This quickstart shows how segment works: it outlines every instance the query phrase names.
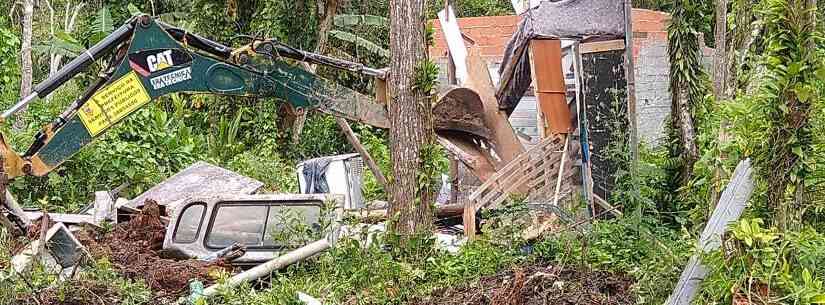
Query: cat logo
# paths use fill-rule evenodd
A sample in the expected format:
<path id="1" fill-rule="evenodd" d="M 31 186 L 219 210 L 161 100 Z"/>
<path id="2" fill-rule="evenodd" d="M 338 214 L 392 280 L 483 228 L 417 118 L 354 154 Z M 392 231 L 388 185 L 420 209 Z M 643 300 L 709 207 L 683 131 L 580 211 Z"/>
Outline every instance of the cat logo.
<path id="1" fill-rule="evenodd" d="M 143 77 L 147 77 L 154 73 L 176 67 L 186 67 L 191 65 L 193 58 L 189 53 L 182 49 L 151 49 L 129 54 L 129 63 L 131 68 Z"/>
<path id="2" fill-rule="evenodd" d="M 172 58 L 172 50 L 167 50 L 156 54 L 147 56 L 147 65 L 151 73 L 152 72 L 158 71 L 175 65 Z"/>

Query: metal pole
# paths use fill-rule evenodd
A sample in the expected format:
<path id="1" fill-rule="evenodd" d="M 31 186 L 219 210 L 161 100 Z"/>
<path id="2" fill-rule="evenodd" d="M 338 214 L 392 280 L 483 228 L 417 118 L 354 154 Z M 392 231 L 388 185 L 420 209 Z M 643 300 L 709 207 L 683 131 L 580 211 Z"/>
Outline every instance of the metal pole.
<path id="1" fill-rule="evenodd" d="M 202 294 L 203 297 L 209 297 L 216 294 L 221 290 L 236 287 L 246 282 L 252 281 L 271 274 L 273 271 L 281 269 L 299 261 L 301 261 L 330 248 L 332 244 L 325 238 L 309 244 L 305 246 L 292 251 L 246 271 L 233 276 L 227 280 L 224 284 L 216 284 L 205 288 Z"/>

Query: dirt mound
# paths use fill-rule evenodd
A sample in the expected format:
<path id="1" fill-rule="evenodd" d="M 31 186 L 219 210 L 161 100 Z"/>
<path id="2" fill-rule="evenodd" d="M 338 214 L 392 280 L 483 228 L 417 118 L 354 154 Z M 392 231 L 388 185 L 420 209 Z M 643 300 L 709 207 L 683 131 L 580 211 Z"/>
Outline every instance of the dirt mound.
<path id="1" fill-rule="evenodd" d="M 633 282 L 628 276 L 613 273 L 554 266 L 531 266 L 503 272 L 493 276 L 484 277 L 478 282 L 471 285 L 438 289 L 427 297 L 415 300 L 410 304 L 419 305 L 467 305 L 471 304 L 498 305 L 532 305 L 547 304 L 562 305 L 585 304 L 614 305 L 634 304 L 634 298 L 631 289 Z"/>
<path id="2" fill-rule="evenodd" d="M 189 280 L 199 280 L 208 284 L 212 282 L 211 272 L 217 269 L 229 271 L 231 267 L 223 262 L 213 263 L 207 263 L 195 260 L 176 260 L 161 258 L 158 254 L 162 247 L 166 226 L 161 219 L 159 206 L 154 201 L 148 200 L 140 214 L 128 222 L 115 225 L 111 232 L 104 234 L 88 228 L 75 235 L 85 245 L 95 258 L 106 257 L 110 260 L 116 270 L 127 278 L 144 280 L 157 297 L 176 297 L 187 291 Z"/>

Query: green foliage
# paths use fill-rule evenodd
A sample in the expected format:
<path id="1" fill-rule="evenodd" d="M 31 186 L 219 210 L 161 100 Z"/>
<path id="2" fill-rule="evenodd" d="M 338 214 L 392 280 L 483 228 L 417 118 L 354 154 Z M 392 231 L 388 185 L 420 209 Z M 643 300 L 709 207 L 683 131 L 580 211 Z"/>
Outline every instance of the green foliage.
<path id="1" fill-rule="evenodd" d="M 559 236 L 542 241 L 534 246 L 537 255 L 541 258 L 555 261 L 561 264 L 583 264 L 592 268 L 629 273 L 639 282 L 634 286 L 638 299 L 637 304 L 662 304 L 670 293 L 690 253 L 691 239 L 678 235 L 673 231 L 663 228 L 655 221 L 650 219 L 625 218 L 615 220 L 595 222 L 588 232 L 579 235 L 572 232 L 563 233 Z"/>
<path id="2" fill-rule="evenodd" d="M 334 25 L 338 27 L 349 27 L 353 26 L 366 25 L 386 28 L 389 24 L 388 18 L 382 16 L 368 15 L 339 14 L 334 17 Z"/>
<path id="3" fill-rule="evenodd" d="M 367 51 L 385 58 L 390 58 L 390 51 L 378 45 L 365 38 L 358 36 L 355 34 L 338 30 L 331 30 L 329 33 L 330 37 L 352 44 L 357 48 L 363 49 Z"/>
<path id="4" fill-rule="evenodd" d="M 436 288 L 460 284 L 484 275 L 492 274 L 520 260 L 516 253 L 483 240 L 464 247 L 455 255 L 433 249 L 431 242 L 423 244 L 420 252 L 423 256 L 407 259 L 401 259 L 384 250 L 376 243 L 366 244 L 354 239 L 342 239 L 336 247 L 322 254 L 314 260 L 297 264 L 273 276 L 271 288 L 254 292 L 248 286 L 226 291 L 216 299 L 210 300 L 209 304 L 300 304 L 296 296 L 299 291 L 322 299 L 324 303 L 337 304 L 345 303 L 354 304 L 403 304 L 413 297 L 427 293 Z"/>
<path id="5" fill-rule="evenodd" d="M 638 8 L 654 10 L 663 11 L 669 11 L 673 4 L 673 0 L 633 0 L 632 3 L 633 8 Z"/>
<path id="6" fill-rule="evenodd" d="M 92 19 L 92 35 L 90 39 L 90 43 L 94 44 L 102 40 L 114 30 L 114 24 L 110 10 L 106 6 L 102 6 L 97 12 L 94 19 Z"/>
<path id="7" fill-rule="evenodd" d="M 693 1 L 680 0 L 674 6 L 671 22 L 668 26 L 668 50 L 671 64 L 670 73 L 671 90 L 684 89 L 690 105 L 697 105 L 704 97 L 706 91 L 702 79 L 704 75 L 701 64 L 701 51 L 698 38 L 702 17 L 701 3 Z"/>
<path id="8" fill-rule="evenodd" d="M 101 298 L 96 294 L 104 292 L 107 299 L 114 297 L 118 300 L 118 304 L 131 305 L 151 304 L 151 293 L 148 287 L 141 281 L 134 281 L 126 279 L 115 272 L 111 263 L 106 260 L 100 260 L 91 262 L 78 271 L 75 278 L 67 281 L 60 281 L 57 276 L 46 271 L 42 264 L 36 263 L 29 272 L 22 274 L 15 272 L 9 268 L 0 269 L 0 304 L 4 305 L 21 304 L 35 304 L 41 302 L 33 299 L 47 297 L 69 304 L 98 302 Z M 7 236 L 5 231 L 0 231 L 0 261 L 6 265 L 10 259 L 9 254 L 13 244 L 23 241 L 14 241 Z"/>
<path id="9" fill-rule="evenodd" d="M 703 257 L 703 261 L 710 270 L 696 301 L 698 304 L 730 303 L 734 300 L 758 300 L 765 304 L 825 304 L 825 290 L 823 286 L 825 271 L 821 267 L 825 262 L 825 235 L 809 229 L 783 235 L 775 228 L 765 229 L 762 219 L 742 219 L 732 226 L 730 235 L 725 236 L 723 246 L 720 250 L 714 251 Z"/>
<path id="10" fill-rule="evenodd" d="M 12 94 L 17 92 L 17 87 L 19 83 L 19 70 L 17 56 L 20 42 L 19 38 L 15 32 L 8 28 L 0 27 L 0 98 L 4 99 L 4 100 Z"/>
<path id="11" fill-rule="evenodd" d="M 769 123 L 769 133 L 765 142 L 758 146 L 756 160 L 761 172 L 768 180 L 768 204 L 774 208 L 777 213 L 777 220 L 783 230 L 800 221 L 805 210 L 801 196 L 813 184 L 811 158 L 813 139 L 811 120 L 812 103 L 820 102 L 822 81 L 825 80 L 825 67 L 822 63 L 821 51 L 811 47 L 822 39 L 821 33 L 815 26 L 815 20 L 811 20 L 809 12 L 806 8 L 806 1 L 784 1 L 768 0 L 762 13 L 766 21 L 767 45 L 765 64 L 768 72 L 760 93 Z"/>
<path id="12" fill-rule="evenodd" d="M 512 3 L 507 0 L 462 0 L 460 1 L 451 2 L 456 12 L 456 16 L 460 18 L 465 17 L 496 16 L 509 15 L 514 14 Z M 428 2 L 429 4 L 427 12 L 428 19 L 437 19 L 437 13 L 444 8 L 444 4 L 441 2 Z"/>
<path id="13" fill-rule="evenodd" d="M 415 74 L 414 83 L 413 89 L 419 90 L 426 95 L 430 95 L 437 86 L 438 82 L 439 66 L 429 59 L 428 58 L 427 60 L 421 61 L 415 70 Z"/>

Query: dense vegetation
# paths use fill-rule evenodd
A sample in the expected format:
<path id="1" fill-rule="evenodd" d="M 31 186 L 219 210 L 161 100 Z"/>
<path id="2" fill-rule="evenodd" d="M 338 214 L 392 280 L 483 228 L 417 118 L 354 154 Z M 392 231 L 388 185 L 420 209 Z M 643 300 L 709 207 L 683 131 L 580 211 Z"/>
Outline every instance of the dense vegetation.
<path id="1" fill-rule="evenodd" d="M 825 304 L 825 199 L 825 102 L 822 23 L 806 19 L 805 1 L 731 0 L 728 22 L 732 37 L 732 97 L 717 101 L 711 92 L 709 76 L 695 60 L 702 32 L 707 45 L 713 45 L 713 5 L 708 1 L 666 1 L 638 0 L 634 6 L 674 12 L 669 36 L 681 46 L 672 50 L 675 86 L 689 86 L 688 111 L 696 128 L 697 159 L 687 162 L 677 120 L 672 122 L 666 144 L 653 148 L 642 145 L 638 166 L 620 172 L 613 201 L 624 206 L 625 218 L 595 221 L 586 231 L 568 230 L 529 244 L 514 234 L 524 209 L 517 201 L 499 218 L 512 226 L 491 229 L 482 240 L 463 247 L 456 256 L 436 249 L 428 239 L 412 250 L 397 254 L 374 244 L 365 247 L 350 239 L 313 260 L 274 275 L 270 282 L 227 291 L 208 304 L 301 304 L 295 297 L 298 291 L 323 298 L 325 302 L 356 304 L 401 304 L 442 286 L 459 285 L 514 265 L 540 261 L 628 273 L 638 282 L 634 287 L 638 304 L 661 304 L 666 299 L 688 258 L 695 253 L 695 242 L 716 202 L 713 198 L 727 183 L 725 176 L 745 157 L 755 160 L 757 189 L 743 217 L 724 238 L 723 249 L 702 255 L 710 271 L 696 304 L 729 304 L 736 301 L 756 299 L 765 304 Z M 353 151 L 330 116 L 311 114 L 299 144 L 290 143 L 292 136 L 279 114 L 280 100 L 177 95 L 165 97 L 140 111 L 46 177 L 18 179 L 10 187 L 23 205 L 68 213 L 88 204 L 94 191 L 109 190 L 127 182 L 126 198 L 140 193 L 197 160 L 205 160 L 265 182 L 267 192 L 296 192 L 294 165 L 304 159 Z M 50 34 L 49 13 L 41 3 L 35 11 L 35 82 L 49 75 L 49 54 L 75 55 L 128 18 L 134 10 L 148 12 L 226 44 L 242 44 L 238 35 L 247 34 L 274 38 L 309 51 L 315 46 L 319 18 L 313 1 L 111 0 L 85 2 L 74 30 Z M 352 24 L 336 23 L 329 53 L 380 68 L 389 64 L 387 24 Z M 45 100 L 31 105 L 22 117 L 22 128 L 0 125 L 1 131 L 18 151 L 26 149 L 37 129 L 57 115 L 78 96 L 100 68 L 95 67 Z M 19 98 L 20 7 L 8 0 L 0 8 L 12 14 L 0 16 L 0 107 L 6 109 Z M 145 284 L 120 278 L 103 259 L 79 280 L 106 283 L 124 304 L 152 304 Z M 54 285 L 63 294 L 71 296 L 72 282 L 56 284 L 55 278 L 36 272 L 28 279 L 0 280 L 0 303 Z M 356 124 L 354 129 L 385 172 L 389 172 L 390 164 L 386 131 Z M 459 17 L 510 14 L 510 1 L 464 0 L 456 2 Z M 387 1 L 345 1 L 338 14 L 388 16 Z M 322 68 L 320 74 L 369 94 L 372 83 L 363 77 Z M 369 199 L 387 198 L 368 171 L 365 190 Z M 55 18 L 62 21 L 77 2 L 53 0 Z M 619 148 L 615 157 L 630 160 L 629 151 Z M 9 261 L 9 251 L 0 251 L 0 266 Z M 432 2 L 427 14 L 434 16 L 441 4 Z M 728 141 L 720 141 L 721 126 L 728 135 Z M 11 271 L 2 270 L 0 278 L 12 277 Z"/>

